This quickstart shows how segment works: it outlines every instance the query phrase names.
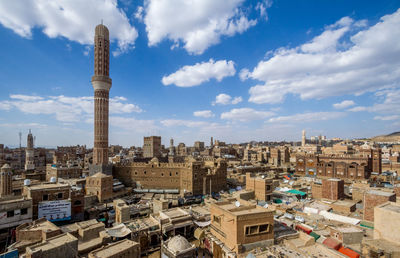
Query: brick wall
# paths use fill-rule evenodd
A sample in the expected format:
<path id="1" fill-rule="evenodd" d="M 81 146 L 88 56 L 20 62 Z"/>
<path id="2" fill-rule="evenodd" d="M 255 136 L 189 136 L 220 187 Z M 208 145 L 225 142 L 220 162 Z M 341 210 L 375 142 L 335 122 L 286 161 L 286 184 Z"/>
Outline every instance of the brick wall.
<path id="1" fill-rule="evenodd" d="M 344 180 L 332 179 L 325 180 L 325 178 L 322 182 L 322 198 L 333 200 L 337 200 L 345 198 L 344 197 Z"/>
<path id="2" fill-rule="evenodd" d="M 312 186 L 312 190 L 311 188 L 312 194 L 312 198 L 315 199 L 321 199 L 322 197 L 322 186 L 321 184 L 313 183 Z"/>
<path id="3" fill-rule="evenodd" d="M 396 196 L 394 193 L 390 194 L 385 192 L 386 193 L 381 194 L 377 194 L 375 193 L 379 191 L 369 191 L 364 194 L 363 205 L 364 203 L 364 215 L 363 219 L 367 221 L 374 221 L 374 207 L 389 201 L 394 202 L 396 202 Z"/>

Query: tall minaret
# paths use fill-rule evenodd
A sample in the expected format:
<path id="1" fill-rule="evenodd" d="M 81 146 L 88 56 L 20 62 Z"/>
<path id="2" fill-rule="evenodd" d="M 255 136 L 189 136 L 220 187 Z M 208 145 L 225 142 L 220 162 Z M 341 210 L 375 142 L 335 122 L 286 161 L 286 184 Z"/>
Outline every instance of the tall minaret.
<path id="1" fill-rule="evenodd" d="M 109 76 L 109 32 L 107 27 L 101 24 L 96 26 L 95 30 L 94 45 L 94 53 L 95 57 L 94 64 L 94 76 L 92 76 L 92 83 L 94 90 L 94 138 L 93 161 L 94 165 L 108 165 L 108 131 L 109 109 L 109 91 L 113 82 Z"/>
<path id="2" fill-rule="evenodd" d="M 170 141 L 169 154 L 169 156 L 174 156 L 175 155 L 174 150 L 174 141 L 171 137 Z"/>
<path id="3" fill-rule="evenodd" d="M 0 197 L 3 197 L 12 195 L 12 175 L 11 166 L 10 168 L 9 164 L 5 164 L 1 167 L 0 174 Z"/>
<path id="4" fill-rule="evenodd" d="M 26 157 L 25 162 L 25 171 L 30 171 L 35 169 L 34 160 L 34 141 L 33 136 L 31 132 L 31 130 L 29 130 L 29 133 L 27 137 Z"/>
<path id="5" fill-rule="evenodd" d="M 306 143 L 306 131 L 304 130 L 302 130 L 302 146 L 304 147 Z"/>

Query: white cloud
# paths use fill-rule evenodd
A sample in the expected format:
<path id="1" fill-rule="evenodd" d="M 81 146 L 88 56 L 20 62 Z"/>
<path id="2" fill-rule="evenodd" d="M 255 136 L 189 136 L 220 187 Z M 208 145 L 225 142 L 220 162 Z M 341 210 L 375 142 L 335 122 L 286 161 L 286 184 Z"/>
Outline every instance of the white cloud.
<path id="1" fill-rule="evenodd" d="M 347 108 L 351 106 L 355 105 L 354 101 L 350 100 L 346 100 L 342 101 L 343 102 L 333 104 L 333 107 L 336 109 L 342 109 Z"/>
<path id="2" fill-rule="evenodd" d="M 136 19 L 140 20 L 138 21 L 143 21 L 143 16 L 144 8 L 141 6 L 140 5 L 137 9 L 137 10 L 134 15 Z"/>
<path id="3" fill-rule="evenodd" d="M 305 122 L 318 121 L 336 119 L 344 116 L 346 114 L 343 112 L 308 112 L 310 113 L 305 113 L 286 116 L 280 116 L 271 118 L 267 121 L 270 122 L 276 123 L 283 122 Z"/>
<path id="4" fill-rule="evenodd" d="M 117 5 L 117 0 L 87 0 L 83 1 L 77 0 L 60 0 L 56 1 L 40 0 L 22 0 L 18 1 L 0 1 L 0 23 L 4 26 L 12 30 L 22 37 L 32 38 L 32 28 L 40 28 L 49 38 L 63 37 L 81 44 L 93 44 L 94 30 L 95 26 L 100 23 L 102 19 L 110 31 L 110 40 L 117 41 L 118 49 L 113 53 L 116 54 L 126 51 L 134 46 L 134 43 L 138 35 L 137 31 L 130 23 L 126 15 Z"/>
<path id="5" fill-rule="evenodd" d="M 225 105 L 230 104 L 231 100 L 232 97 L 230 95 L 224 94 L 223 93 L 218 95 L 217 94 L 215 102 L 213 103 L 218 104 Z"/>
<path id="6" fill-rule="evenodd" d="M 168 127 L 173 127 L 182 126 L 192 128 L 197 127 L 201 127 L 209 125 L 209 123 L 208 122 L 200 121 L 185 120 L 175 119 L 168 119 L 160 121 L 163 126 Z"/>
<path id="7" fill-rule="evenodd" d="M 20 94 L 11 94 L 10 97 L 12 99 L 14 99 L 26 101 L 35 101 L 42 100 L 43 98 L 39 96 L 22 95 Z"/>
<path id="8" fill-rule="evenodd" d="M 189 53 L 196 54 L 202 54 L 209 46 L 217 44 L 222 36 L 232 36 L 238 33 L 242 33 L 257 23 L 257 20 L 249 20 L 240 9 L 244 0 L 226 0 L 222 1 L 208 0 L 194 0 L 190 1 L 182 0 L 171 0 L 167 1 L 161 0 L 145 0 L 145 14 L 144 21 L 150 46 L 154 46 L 164 39 L 168 39 L 174 42 L 182 42 L 185 48 Z"/>
<path id="9" fill-rule="evenodd" d="M 210 110 L 204 110 L 200 111 L 196 111 L 192 114 L 197 117 L 202 117 L 207 118 L 214 117 L 214 115 L 212 111 Z"/>
<path id="10" fill-rule="evenodd" d="M 361 106 L 357 106 L 355 107 L 351 108 L 347 111 L 353 112 L 356 112 L 367 111 L 367 107 Z"/>
<path id="11" fill-rule="evenodd" d="M 232 101 L 232 105 L 233 103 L 234 105 L 239 103 L 243 101 L 242 97 L 240 95 L 239 97 L 235 97 Z"/>
<path id="12" fill-rule="evenodd" d="M 265 18 L 263 19 L 268 20 L 268 18 L 267 9 L 272 6 L 272 0 L 265 0 L 258 2 L 256 6 L 256 11 L 257 9 L 260 13 L 260 17 Z"/>
<path id="13" fill-rule="evenodd" d="M 239 77 L 241 81 L 244 81 L 248 79 L 251 74 L 247 68 L 245 68 L 241 70 L 239 74 Z"/>
<path id="14" fill-rule="evenodd" d="M 46 124 L 32 123 L 0 123 L 0 127 L 18 128 L 46 128 L 47 126 Z"/>
<path id="15" fill-rule="evenodd" d="M 250 78 L 263 82 L 258 85 L 251 87 L 249 91 L 250 95 L 249 101 L 256 103 L 277 103 L 282 102 L 287 94 L 299 95 L 301 99 L 319 99 L 332 96 L 338 96 L 346 94 L 352 94 L 359 95 L 369 91 L 373 91 L 398 85 L 400 81 L 400 46 L 398 42 L 400 35 L 400 9 L 391 15 L 383 16 L 378 23 L 370 27 L 366 27 L 366 22 L 355 22 L 346 16 L 333 25 L 326 27 L 324 32 L 307 43 L 294 48 L 281 48 L 275 51 L 270 58 L 259 62 L 257 66 L 250 72 L 244 70 L 240 73 L 242 79 Z"/>
<path id="16" fill-rule="evenodd" d="M 207 62 L 197 63 L 192 66 L 184 66 L 174 73 L 171 74 L 162 78 L 162 84 L 167 85 L 174 84 L 179 87 L 189 87 L 196 86 L 208 81 L 213 78 L 214 78 L 219 82 L 226 77 L 235 75 L 236 72 L 233 61 L 227 61 L 225 60 L 215 61 L 211 59 Z"/>
<path id="17" fill-rule="evenodd" d="M 228 112 L 225 112 L 221 114 L 221 119 L 233 120 L 242 122 L 254 120 L 261 120 L 271 116 L 274 115 L 274 112 L 268 111 L 258 111 L 251 108 L 240 108 L 236 109 L 233 109 Z"/>
<path id="18" fill-rule="evenodd" d="M 376 116 L 375 115 L 374 120 L 391 121 L 394 120 L 398 120 L 400 119 L 400 115 L 390 115 L 388 116 Z"/>
<path id="19" fill-rule="evenodd" d="M 231 96 L 227 94 L 222 93 L 218 95 L 217 95 L 215 100 L 216 101 L 212 102 L 212 105 L 220 104 L 221 105 L 225 105 L 232 104 L 234 105 L 239 103 L 243 101 L 242 97 L 236 97 L 232 99 L 232 97 Z"/>
<path id="20" fill-rule="evenodd" d="M 56 120 L 64 122 L 77 122 L 88 117 L 93 117 L 93 97 L 86 96 L 82 97 L 69 97 L 61 95 L 45 97 L 25 95 L 10 95 L 10 100 L 0 101 L 0 109 L 7 110 L 16 109 L 24 113 L 33 114 L 55 115 Z M 110 114 L 120 114 L 136 112 L 138 113 L 143 111 L 138 106 L 130 103 L 125 103 L 126 99 L 122 97 L 115 97 L 110 99 Z"/>
<path id="21" fill-rule="evenodd" d="M 387 121 L 395 119 L 388 119 L 393 118 L 400 115 L 400 89 L 388 89 L 386 90 L 379 91 L 375 93 L 377 97 L 382 99 L 381 101 L 371 106 L 357 106 L 348 110 L 352 112 L 360 112 L 364 111 L 372 113 L 380 114 L 379 116 L 375 116 L 374 119 Z"/>

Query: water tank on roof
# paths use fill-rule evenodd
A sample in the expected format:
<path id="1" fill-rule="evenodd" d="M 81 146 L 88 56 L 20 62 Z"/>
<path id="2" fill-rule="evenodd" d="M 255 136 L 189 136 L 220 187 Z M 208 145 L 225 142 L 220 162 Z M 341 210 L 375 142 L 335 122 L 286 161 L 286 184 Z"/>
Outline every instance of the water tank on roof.
<path id="1" fill-rule="evenodd" d="M 29 186 L 31 184 L 31 180 L 29 179 L 25 179 L 24 182 L 24 186 Z"/>

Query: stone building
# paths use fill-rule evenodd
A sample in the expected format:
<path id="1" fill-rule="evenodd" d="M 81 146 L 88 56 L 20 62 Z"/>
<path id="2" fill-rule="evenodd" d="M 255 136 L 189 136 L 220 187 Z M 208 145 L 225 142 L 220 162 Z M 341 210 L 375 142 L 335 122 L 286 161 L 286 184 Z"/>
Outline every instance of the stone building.
<path id="1" fill-rule="evenodd" d="M 381 160 L 379 157 L 380 149 L 372 150 L 369 153 L 354 155 L 300 155 L 296 156 L 296 174 L 301 176 L 320 177 L 338 178 L 343 179 L 357 180 L 368 179 L 372 172 L 381 172 Z"/>
<path id="2" fill-rule="evenodd" d="M 60 228 L 51 222 L 45 219 L 46 218 L 42 218 L 31 222 L 22 224 L 16 227 L 16 242 L 9 247 L 11 249 L 17 249 L 20 254 L 24 254 L 26 247 L 34 245 L 38 243 L 46 241 L 46 240 L 59 235 L 63 233 Z"/>
<path id="3" fill-rule="evenodd" d="M 63 233 L 68 233 L 72 235 L 78 239 L 78 252 L 80 256 L 86 256 L 90 252 L 107 244 L 111 242 L 111 237 L 106 231 L 104 223 L 98 222 L 94 219 L 88 220 L 67 225 L 62 227 L 61 229 Z"/>
<path id="4" fill-rule="evenodd" d="M 374 207 L 374 239 L 385 239 L 396 243 L 400 245 L 400 234 L 397 233 L 400 228 L 400 204 L 393 202 L 386 202 L 383 204 Z"/>
<path id="5" fill-rule="evenodd" d="M 8 186 L 11 182 L 6 183 L 8 184 L 3 185 L 2 194 L 0 201 L 0 242 L 12 235 L 12 230 L 19 225 L 23 223 L 27 223 L 32 221 L 32 199 L 24 196 L 16 196 L 12 195 L 12 187 L 11 190 Z M 5 179 L 3 174 L 1 180 L 7 180 L 11 181 L 11 178 L 8 178 L 8 172 L 4 171 L 6 165 L 4 165 L 1 173 L 5 172 L 7 174 Z M 3 182 L 0 183 L 3 184 Z"/>
<path id="6" fill-rule="evenodd" d="M 105 258 L 136 257 L 140 257 L 140 247 L 139 243 L 126 239 L 124 239 L 124 240 L 107 245 L 95 250 L 90 252 L 88 256 L 88 258 L 95 258 L 100 257 Z"/>
<path id="7" fill-rule="evenodd" d="M 270 151 L 270 157 L 268 159 L 268 163 L 275 166 L 280 166 L 281 164 L 281 150 L 278 148 L 271 148 Z"/>
<path id="8" fill-rule="evenodd" d="M 43 258 L 73 258 L 77 257 L 78 253 L 77 251 L 78 247 L 78 241 L 75 237 L 68 233 L 64 233 L 45 240 L 44 242 L 28 247 L 26 249 L 25 258 L 36 258 L 38 257 Z"/>
<path id="9" fill-rule="evenodd" d="M 82 177 L 82 168 L 77 166 L 67 166 L 65 167 L 59 166 L 52 164 L 48 164 L 46 167 L 46 179 L 48 182 L 52 178 L 58 179 L 59 178 L 67 179 L 74 178 L 78 178 Z"/>
<path id="10" fill-rule="evenodd" d="M 246 173 L 246 190 L 250 191 L 254 191 L 256 200 L 267 201 L 271 201 L 272 199 L 273 185 L 273 179 L 269 178 L 264 175 L 255 175 L 251 173 Z"/>
<path id="11" fill-rule="evenodd" d="M 183 209 L 179 208 L 172 208 L 172 209 L 161 211 L 157 214 L 152 215 L 159 223 L 161 227 L 161 232 L 165 240 L 170 237 L 177 235 L 181 235 L 187 237 L 192 237 L 194 230 L 194 225 L 191 214 L 187 211 Z"/>
<path id="12" fill-rule="evenodd" d="M 344 181 L 336 178 L 331 178 L 329 179 L 323 179 L 322 182 L 322 198 L 332 200 L 337 200 L 345 198 L 344 193 Z"/>
<path id="13" fill-rule="evenodd" d="M 196 195 L 216 193 L 222 190 L 226 189 L 226 180 L 227 164 L 225 160 L 220 159 L 209 161 L 203 161 L 189 160 L 184 163 L 178 163 L 174 162 L 168 163 L 161 163 L 157 158 L 153 158 L 150 162 L 144 163 L 134 162 L 128 165 L 118 165 L 114 167 L 113 175 L 117 178 L 125 185 L 130 186 L 136 186 L 143 189 L 164 189 L 175 190 L 183 194 L 189 194 Z"/>
<path id="14" fill-rule="evenodd" d="M 113 195 L 113 177 L 109 175 L 104 174 L 100 172 L 99 172 L 94 175 L 86 178 L 86 186 L 85 184 L 86 191 L 86 195 L 95 195 L 98 197 L 98 201 L 101 202 L 112 199 Z"/>
<path id="15" fill-rule="evenodd" d="M 210 208 L 211 216 L 210 234 L 207 238 L 212 250 L 214 257 L 228 257 L 227 253 L 234 252 L 237 254 L 243 253 L 255 248 L 273 245 L 274 241 L 274 220 L 273 215 L 275 211 L 271 208 L 264 208 L 241 200 L 240 202 L 233 203 L 229 201 L 222 201 L 211 204 Z"/>
<path id="16" fill-rule="evenodd" d="M 116 199 L 114 200 L 113 201 L 113 205 L 115 212 L 115 223 L 117 224 L 124 223 L 130 220 L 130 208 L 123 199 Z"/>
<path id="17" fill-rule="evenodd" d="M 137 219 L 131 222 L 127 226 L 132 231 L 131 235 L 131 239 L 136 242 L 140 243 L 140 249 L 142 255 L 148 255 L 148 253 L 152 252 L 159 249 L 160 247 L 162 237 L 161 230 L 161 226 L 160 222 L 151 215 L 149 217 L 141 219 Z"/>
<path id="18" fill-rule="evenodd" d="M 361 243 L 362 240 L 364 236 L 364 234 L 363 230 L 357 227 L 349 226 L 351 227 L 329 227 L 330 232 L 330 236 L 338 240 L 344 244 L 345 245 L 357 244 Z"/>
<path id="19" fill-rule="evenodd" d="M 389 201 L 392 202 L 396 202 L 396 197 L 395 193 L 383 191 L 375 190 L 370 190 L 366 192 L 365 192 L 363 200 L 364 211 L 363 214 L 363 219 L 367 221 L 374 221 L 374 208 L 379 205 L 380 205 Z"/>
<path id="20" fill-rule="evenodd" d="M 70 196 L 71 186 L 67 184 L 49 183 L 43 183 L 45 184 L 31 185 L 24 186 L 22 195 L 32 199 L 32 218 L 36 219 L 40 218 L 40 214 L 44 217 L 50 220 L 54 220 L 64 216 L 66 220 L 71 220 L 71 201 Z M 50 206 L 54 206 L 63 207 L 61 213 L 58 213 L 57 209 L 51 210 L 46 208 Z M 55 211 L 49 213 L 46 211 Z"/>
<path id="21" fill-rule="evenodd" d="M 205 149 L 205 145 L 204 142 L 199 141 L 195 141 L 194 143 L 194 147 L 195 151 L 200 152 L 204 150 Z"/>
<path id="22" fill-rule="evenodd" d="M 373 239 L 364 239 L 362 242 L 362 253 L 363 257 L 400 257 L 400 235 L 398 234 L 398 230 L 400 226 L 400 205 L 396 203 L 392 202 L 386 202 L 379 205 L 374 208 L 374 228 Z"/>
<path id="23" fill-rule="evenodd" d="M 151 136 L 147 137 L 144 137 L 143 152 L 143 157 L 146 158 L 160 157 L 161 155 L 161 136 Z"/>

